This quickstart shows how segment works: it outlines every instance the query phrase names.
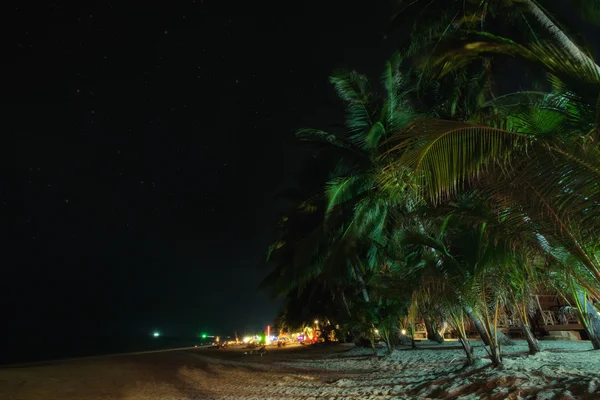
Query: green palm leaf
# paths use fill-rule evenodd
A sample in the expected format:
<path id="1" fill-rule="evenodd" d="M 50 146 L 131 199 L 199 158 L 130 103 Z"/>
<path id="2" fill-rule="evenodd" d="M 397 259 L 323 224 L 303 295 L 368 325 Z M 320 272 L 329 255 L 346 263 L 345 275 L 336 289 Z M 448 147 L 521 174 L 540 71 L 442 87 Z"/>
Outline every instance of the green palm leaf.
<path id="1" fill-rule="evenodd" d="M 374 105 L 376 100 L 367 77 L 354 71 L 339 71 L 330 77 L 330 82 L 333 84 L 337 94 L 347 105 L 347 115 L 346 124 L 348 129 L 353 136 L 358 138 L 373 125 L 375 118 L 375 114 Z"/>
<path id="2" fill-rule="evenodd" d="M 509 168 L 512 153 L 519 149 L 525 149 L 532 140 L 527 136 L 516 132 L 483 126 L 475 126 L 458 122 L 429 119 L 419 119 L 408 125 L 406 129 L 401 131 L 390 138 L 390 143 L 398 143 L 390 149 L 388 154 L 399 153 L 397 160 L 386 167 L 383 177 L 389 183 L 394 177 L 394 167 L 401 165 L 411 168 L 420 184 L 421 190 L 426 190 L 431 200 L 437 203 L 442 199 L 454 195 L 470 181 L 477 179 L 491 163 L 499 163 Z"/>

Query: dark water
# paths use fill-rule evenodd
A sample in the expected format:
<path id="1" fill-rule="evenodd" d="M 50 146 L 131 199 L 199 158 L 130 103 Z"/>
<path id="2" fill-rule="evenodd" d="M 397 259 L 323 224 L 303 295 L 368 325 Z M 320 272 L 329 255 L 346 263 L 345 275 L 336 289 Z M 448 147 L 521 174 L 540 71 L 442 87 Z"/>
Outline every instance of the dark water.
<path id="1" fill-rule="evenodd" d="M 0 345 L 0 365 L 62 359 L 67 358 L 93 356 L 97 355 L 132 352 L 166 349 L 208 344 L 196 338 L 164 336 L 156 338 L 149 336 L 102 336 L 70 337 L 66 336 L 50 337 L 38 336 L 2 339 Z"/>

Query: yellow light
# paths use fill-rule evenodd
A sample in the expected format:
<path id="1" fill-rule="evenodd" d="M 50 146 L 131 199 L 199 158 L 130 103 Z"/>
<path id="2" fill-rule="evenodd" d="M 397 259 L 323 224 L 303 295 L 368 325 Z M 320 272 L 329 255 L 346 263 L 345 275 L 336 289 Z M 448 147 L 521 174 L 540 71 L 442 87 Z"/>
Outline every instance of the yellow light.
<path id="1" fill-rule="evenodd" d="M 248 343 L 251 339 L 251 337 L 244 337 L 243 340 L 244 343 Z"/>
<path id="2" fill-rule="evenodd" d="M 314 320 L 314 323 L 317 324 L 320 322 L 318 320 Z"/>
<path id="3" fill-rule="evenodd" d="M 401 332 L 402 335 L 405 335 L 406 334 L 406 330 L 404 329 L 402 329 Z"/>
<path id="4" fill-rule="evenodd" d="M 379 334 L 378 328 L 377 330 L 376 328 L 374 332 L 377 334 Z"/>

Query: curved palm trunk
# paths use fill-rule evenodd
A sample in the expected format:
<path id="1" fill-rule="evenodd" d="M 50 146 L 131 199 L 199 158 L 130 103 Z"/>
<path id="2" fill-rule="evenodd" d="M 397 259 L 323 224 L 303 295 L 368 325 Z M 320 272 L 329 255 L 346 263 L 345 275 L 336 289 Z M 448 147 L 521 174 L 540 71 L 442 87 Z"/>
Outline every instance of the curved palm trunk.
<path id="1" fill-rule="evenodd" d="M 475 360 L 473 349 L 467 336 L 465 328 L 463 315 L 451 311 L 450 314 L 453 325 L 457 335 L 458 339 L 462 346 L 467 358 L 466 365 L 473 365 Z"/>
<path id="2" fill-rule="evenodd" d="M 442 343 L 444 342 L 444 339 L 437 330 L 430 319 L 426 317 L 424 317 L 425 328 L 426 328 L 428 339 L 429 341 L 433 341 L 441 344 Z"/>
<path id="3" fill-rule="evenodd" d="M 351 312 L 348 304 L 347 301 L 344 291 L 342 289 L 341 294 L 341 298 L 346 312 L 348 317 L 351 317 Z"/>
<path id="4" fill-rule="evenodd" d="M 531 327 L 528 314 L 528 297 L 524 289 L 521 289 L 520 297 L 520 301 L 513 296 L 514 307 L 517 313 L 520 323 L 523 336 L 527 340 L 530 355 L 534 355 L 541 351 L 541 348 L 539 342 L 535 336 L 534 332 Z"/>
<path id="5" fill-rule="evenodd" d="M 589 315 L 590 319 L 590 334 L 591 334 L 590 338 L 592 342 L 594 350 L 600 350 L 600 314 L 593 304 L 587 299 L 587 311 Z"/>
<path id="6" fill-rule="evenodd" d="M 541 348 L 539 342 L 533 333 L 530 326 L 521 320 L 521 327 L 524 337 L 527 341 L 530 355 L 534 355 L 541 351 Z"/>
<path id="7" fill-rule="evenodd" d="M 359 284 L 360 289 L 363 295 L 365 302 L 369 303 L 370 301 L 369 295 L 367 290 L 366 288 L 366 284 L 362 275 L 362 274 L 355 263 L 352 263 L 353 270 L 355 274 L 355 276 Z"/>
<path id="8" fill-rule="evenodd" d="M 484 344 L 489 346 L 490 342 L 488 338 L 488 334 L 481 320 L 474 312 L 470 307 L 465 308 L 465 312 L 469 317 L 474 326 L 481 338 Z M 516 344 L 502 332 L 499 329 L 497 332 L 497 339 L 500 344 L 506 346 L 511 346 Z"/>
<path id="9" fill-rule="evenodd" d="M 504 336 L 501 331 L 499 331 L 495 323 L 490 321 L 489 315 L 485 315 L 481 318 L 469 307 L 467 312 L 473 321 L 478 330 L 482 328 L 483 332 L 479 331 L 483 341 L 489 346 L 489 349 L 484 347 L 489 356 L 493 366 L 498 368 L 502 363 L 502 359 L 500 347 L 500 334 Z"/>
<path id="10" fill-rule="evenodd" d="M 475 315 L 474 311 L 470 307 L 466 307 L 465 312 L 469 317 L 471 321 L 485 345 L 489 345 L 489 340 L 488 340 L 486 331 L 480 319 Z"/>
<path id="11" fill-rule="evenodd" d="M 578 291 L 577 294 L 577 309 L 579 310 L 584 328 L 592 343 L 594 350 L 600 350 L 600 314 L 593 304 L 589 300 L 584 292 Z"/>
<path id="12" fill-rule="evenodd" d="M 523 0 L 523 4 L 528 7 L 529 11 L 534 17 L 563 47 L 566 50 L 576 59 L 585 64 L 589 64 L 596 67 L 596 73 L 600 74 L 600 67 L 578 47 L 548 16 L 533 0 Z"/>
<path id="13" fill-rule="evenodd" d="M 473 365 L 475 361 L 474 352 L 469 340 L 465 337 L 458 336 L 460 337 L 458 339 L 465 353 L 467 358 L 466 365 Z"/>
<path id="14" fill-rule="evenodd" d="M 497 338 L 499 343 L 504 346 L 511 346 L 515 345 L 515 342 L 512 340 L 501 331 L 499 329 L 497 332 Z"/>

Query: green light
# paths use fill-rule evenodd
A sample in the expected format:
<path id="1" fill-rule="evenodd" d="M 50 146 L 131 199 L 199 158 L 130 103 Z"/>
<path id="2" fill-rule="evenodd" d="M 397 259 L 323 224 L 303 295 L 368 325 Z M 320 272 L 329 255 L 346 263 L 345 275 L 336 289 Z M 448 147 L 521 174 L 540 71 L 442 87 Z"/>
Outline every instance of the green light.
<path id="1" fill-rule="evenodd" d="M 204 333 L 200 336 L 204 339 L 207 337 L 207 334 Z"/>
<path id="2" fill-rule="evenodd" d="M 158 332 L 154 332 L 153 335 L 155 337 L 159 337 L 160 335 L 160 333 Z"/>

